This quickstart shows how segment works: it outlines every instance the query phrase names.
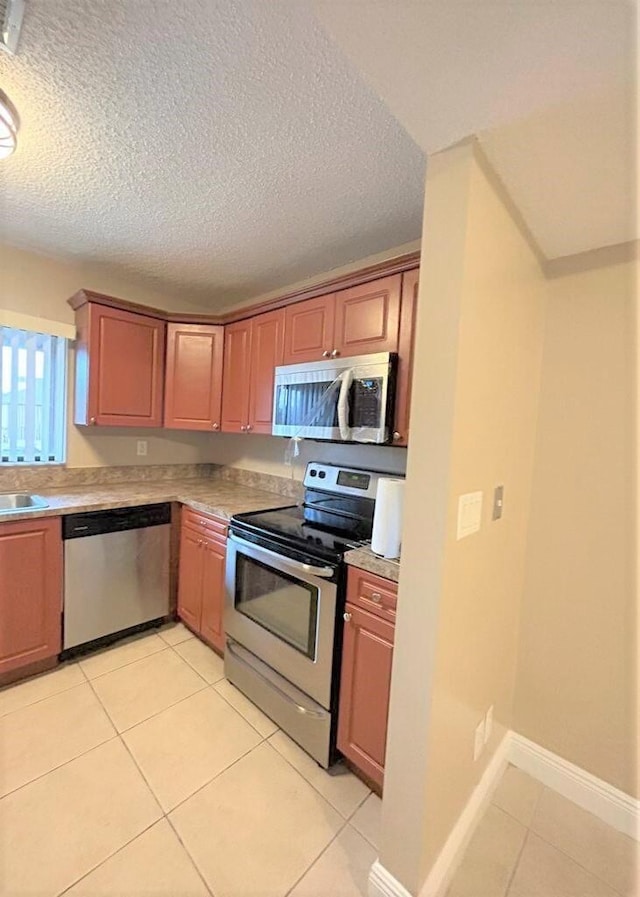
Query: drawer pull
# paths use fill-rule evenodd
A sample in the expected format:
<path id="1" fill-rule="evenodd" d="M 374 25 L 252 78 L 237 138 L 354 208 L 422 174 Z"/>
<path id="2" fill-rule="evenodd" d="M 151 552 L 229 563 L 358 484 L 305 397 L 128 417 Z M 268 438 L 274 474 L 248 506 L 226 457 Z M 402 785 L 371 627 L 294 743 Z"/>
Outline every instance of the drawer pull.
<path id="1" fill-rule="evenodd" d="M 365 600 L 369 599 L 376 603 L 381 603 L 382 599 L 382 595 L 378 592 L 374 592 L 369 596 L 361 596 L 361 600 Z"/>
<path id="2" fill-rule="evenodd" d="M 351 621 L 352 617 L 351 613 L 347 612 L 346 611 L 343 615 L 343 617 L 344 621 L 348 623 L 349 622 Z"/>

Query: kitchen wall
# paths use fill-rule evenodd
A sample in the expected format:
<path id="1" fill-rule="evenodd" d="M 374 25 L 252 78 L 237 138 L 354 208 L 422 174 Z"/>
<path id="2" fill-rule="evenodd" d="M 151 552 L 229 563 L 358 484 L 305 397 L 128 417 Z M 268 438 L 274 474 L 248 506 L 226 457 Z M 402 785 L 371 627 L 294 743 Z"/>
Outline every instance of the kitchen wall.
<path id="1" fill-rule="evenodd" d="M 74 427 L 69 413 L 67 466 L 84 467 L 120 465 L 215 462 L 283 476 L 302 478 L 306 460 L 327 460 L 358 466 L 365 466 L 403 473 L 406 461 L 406 450 L 397 448 L 357 447 L 305 442 L 302 446 L 300 459 L 291 467 L 284 464 L 285 440 L 269 437 L 195 433 L 163 430 L 105 428 L 100 430 Z M 2 275 L 0 290 L 0 309 L 73 326 L 74 314 L 66 300 L 80 288 L 84 287 L 139 303 L 172 310 L 201 313 L 204 308 L 192 304 L 175 294 L 155 290 L 148 285 L 101 266 L 58 259 L 0 244 L 0 268 Z M 318 282 L 330 276 L 339 276 L 419 248 L 419 241 L 371 256 L 298 284 L 252 299 L 251 303 L 282 294 L 298 287 Z M 70 354 L 69 408 L 73 409 L 73 350 Z M 148 444 L 148 455 L 136 455 L 136 441 L 143 438 Z"/>
<path id="2" fill-rule="evenodd" d="M 408 478 L 385 785 L 381 862 L 413 894 L 418 890 L 506 730 L 512 726 L 520 602 L 524 581 L 525 557 L 547 295 L 544 275 L 531 246 L 515 223 L 473 145 L 468 142 L 431 158 L 428 164 L 412 415 L 412 439 L 408 457 Z M 458 496 L 479 490 L 484 494 L 481 530 L 459 541 L 456 537 Z M 479 761 L 473 762 L 474 731 L 491 704 L 494 708 L 494 732 Z M 504 518 L 491 522 L 493 489 L 501 483 L 505 490 Z"/>
<path id="3" fill-rule="evenodd" d="M 639 270 L 638 261 L 619 261 L 583 270 L 559 272 L 549 279 L 549 299 L 525 586 L 523 604 L 515 708 L 515 728 L 520 733 L 630 794 L 638 794 L 635 688 L 636 638 L 634 561 L 638 543 L 634 526 L 634 482 L 638 457 L 634 445 L 634 302 Z M 591 259 L 586 256 L 578 259 L 584 267 Z"/>
<path id="4" fill-rule="evenodd" d="M 209 461 L 217 463 L 299 480 L 303 479 L 306 462 L 311 460 L 328 462 L 358 467 L 363 467 L 397 473 L 405 473 L 407 450 L 401 448 L 360 445 L 345 445 L 304 440 L 299 443 L 300 454 L 296 457 L 291 456 L 291 444 L 289 439 L 255 435 L 218 434 L 212 438 Z M 292 459 L 290 465 L 284 457 Z"/>
<path id="5" fill-rule="evenodd" d="M 147 286 L 103 267 L 56 259 L 0 244 L 0 269 L 2 276 L 0 291 L 0 311 L 7 310 L 65 324 L 74 324 L 74 314 L 66 300 L 80 288 L 85 287 L 132 301 L 167 309 L 202 312 L 202 308 L 192 305 L 178 297 L 158 292 Z M 67 463 L 69 467 L 87 467 L 140 464 L 196 463 L 210 460 L 211 434 L 174 432 L 170 434 L 162 430 L 91 430 L 75 427 L 72 422 L 74 358 L 71 349 L 69 363 L 69 398 Z M 148 454 L 142 457 L 136 455 L 136 442 L 140 438 L 148 441 Z"/>

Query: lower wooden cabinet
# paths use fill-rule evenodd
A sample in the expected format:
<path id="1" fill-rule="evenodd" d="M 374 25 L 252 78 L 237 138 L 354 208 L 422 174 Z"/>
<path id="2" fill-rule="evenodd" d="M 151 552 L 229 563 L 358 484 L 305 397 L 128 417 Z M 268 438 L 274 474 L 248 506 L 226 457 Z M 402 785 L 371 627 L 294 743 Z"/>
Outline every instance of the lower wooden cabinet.
<path id="1" fill-rule="evenodd" d="M 185 624 L 220 652 L 224 653 L 224 628 L 223 623 L 225 590 L 226 522 L 212 516 L 184 509 L 182 517 L 178 587 L 178 614 Z"/>
<path id="2" fill-rule="evenodd" d="M 0 524 L 0 675 L 56 656 L 61 650 L 61 625 L 63 576 L 61 523 L 60 518 L 42 518 Z"/>
<path id="3" fill-rule="evenodd" d="M 383 783 L 392 662 L 393 657 L 395 606 L 396 584 L 358 569 L 350 567 L 345 618 L 337 744 L 340 751 L 370 779 L 381 787 Z"/>

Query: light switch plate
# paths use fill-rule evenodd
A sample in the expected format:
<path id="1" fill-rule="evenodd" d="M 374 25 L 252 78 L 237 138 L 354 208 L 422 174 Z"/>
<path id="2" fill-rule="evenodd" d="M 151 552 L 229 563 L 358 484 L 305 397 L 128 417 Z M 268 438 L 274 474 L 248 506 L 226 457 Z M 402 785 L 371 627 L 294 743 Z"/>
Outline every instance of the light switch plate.
<path id="1" fill-rule="evenodd" d="M 147 440 L 137 440 L 137 456 L 147 456 Z"/>
<path id="2" fill-rule="evenodd" d="M 484 743 L 486 744 L 490 740 L 493 730 L 493 723 L 494 705 L 491 705 L 488 710 L 485 717 L 484 728 Z"/>
<path id="3" fill-rule="evenodd" d="M 478 759 L 483 750 L 485 743 L 485 721 L 483 718 L 475 730 L 474 741 L 474 747 L 473 758 L 475 762 Z"/>
<path id="4" fill-rule="evenodd" d="M 466 493 L 460 496 L 458 504 L 457 535 L 458 540 L 466 537 L 478 531 L 481 528 L 483 492 Z"/>

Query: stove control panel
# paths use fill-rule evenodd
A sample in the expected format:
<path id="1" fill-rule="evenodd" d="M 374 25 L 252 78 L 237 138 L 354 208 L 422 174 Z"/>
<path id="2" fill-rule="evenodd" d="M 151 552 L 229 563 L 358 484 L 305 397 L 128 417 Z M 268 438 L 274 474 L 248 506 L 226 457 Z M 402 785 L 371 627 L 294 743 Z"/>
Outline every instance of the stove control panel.
<path id="1" fill-rule="evenodd" d="M 304 486 L 311 489 L 350 495 L 372 499 L 376 498 L 378 481 L 380 477 L 387 476 L 397 477 L 397 474 L 366 470 L 316 462 L 308 462 L 304 479 Z"/>

